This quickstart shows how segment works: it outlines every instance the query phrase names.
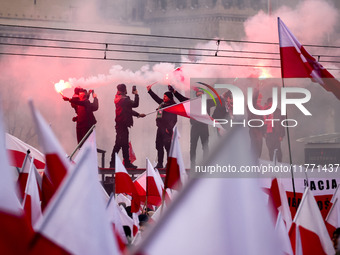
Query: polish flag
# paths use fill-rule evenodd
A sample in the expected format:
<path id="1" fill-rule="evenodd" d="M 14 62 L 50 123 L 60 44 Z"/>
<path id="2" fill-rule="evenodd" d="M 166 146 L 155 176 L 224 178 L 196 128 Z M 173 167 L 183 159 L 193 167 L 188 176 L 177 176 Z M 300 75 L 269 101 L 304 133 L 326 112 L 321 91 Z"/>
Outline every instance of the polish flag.
<path id="1" fill-rule="evenodd" d="M 269 194 L 271 203 L 272 203 L 275 217 L 276 220 L 277 218 L 279 213 L 286 226 L 286 229 L 289 230 L 291 226 L 292 222 L 292 218 L 286 193 L 286 191 L 284 187 L 280 181 L 276 178 L 275 177 L 272 181 L 271 186 L 269 190 Z"/>
<path id="2" fill-rule="evenodd" d="M 42 181 L 42 209 L 44 210 L 48 202 L 56 191 L 61 183 L 68 170 L 70 166 L 70 162 L 66 158 L 66 154 L 53 133 L 49 125 L 45 121 L 38 111 L 34 108 L 33 102 L 30 102 L 30 106 L 34 120 L 36 124 L 39 141 L 44 151 L 46 158 L 46 169 L 43 176 Z"/>
<path id="3" fill-rule="evenodd" d="M 167 164 L 166 171 L 165 184 L 164 182 L 165 189 L 167 188 L 176 189 L 180 188 L 184 184 L 187 179 L 187 175 L 184 164 L 181 152 L 179 141 L 179 136 L 178 132 L 177 127 L 175 127 L 172 141 L 170 149 L 169 156 Z"/>
<path id="4" fill-rule="evenodd" d="M 137 177 L 133 182 L 133 183 L 138 194 L 141 202 L 146 201 L 146 171 L 145 171 Z"/>
<path id="5" fill-rule="evenodd" d="M 47 206 L 44 212 L 44 217 L 39 220 L 36 225 L 39 235 L 35 238 L 35 242 L 31 252 L 34 254 L 54 254 L 55 250 L 60 254 L 68 253 L 78 255 L 107 254 L 121 254 L 110 223 L 107 217 L 106 206 L 102 197 L 102 193 L 97 172 L 98 166 L 96 152 L 91 151 L 91 148 L 87 148 L 79 161 L 67 175 L 59 188 Z"/>
<path id="6" fill-rule="evenodd" d="M 133 225 L 133 236 L 136 236 L 138 232 L 139 228 L 139 221 L 138 214 L 136 213 L 132 213 Z"/>
<path id="7" fill-rule="evenodd" d="M 340 185 L 338 185 L 336 190 L 330 202 L 332 203 L 332 206 L 325 220 L 326 226 L 330 237 L 332 237 L 333 233 L 336 229 L 336 228 L 340 227 L 340 196 L 339 187 Z"/>
<path id="8" fill-rule="evenodd" d="M 164 184 L 159 174 L 155 170 L 152 165 L 148 158 L 147 160 L 146 158 L 147 185 L 147 189 L 148 201 L 150 200 L 150 204 L 152 202 L 153 205 L 158 206 L 161 204 L 162 197 L 162 193 L 164 188 Z"/>
<path id="9" fill-rule="evenodd" d="M 42 215 L 40 200 L 39 190 L 34 169 L 33 161 L 31 161 L 30 164 L 30 170 L 28 176 L 25 192 L 24 194 L 23 205 L 26 215 L 30 222 L 32 227 L 34 227 L 34 226 L 37 221 Z"/>
<path id="10" fill-rule="evenodd" d="M 0 227 L 0 248 L 1 254 L 28 254 L 29 244 L 33 237 L 34 233 L 25 216 L 19 201 L 16 188 L 14 175 L 9 166 L 9 162 L 6 151 L 5 142 L 5 136 L 2 125 L 2 116 L 0 116 Z"/>
<path id="11" fill-rule="evenodd" d="M 199 97 L 194 99 L 185 101 L 166 108 L 163 108 L 162 110 L 178 115 L 188 118 L 194 119 L 195 120 L 218 128 L 222 128 L 222 126 L 218 123 L 214 123 L 214 119 L 211 116 L 207 115 L 202 115 L 201 111 L 202 99 L 203 98 Z"/>
<path id="12" fill-rule="evenodd" d="M 279 17 L 278 20 L 278 24 L 279 38 L 280 48 L 281 62 L 282 78 L 311 78 L 313 82 L 319 83 L 323 88 L 332 93 L 340 100 L 340 82 L 333 77 L 325 68 L 312 57 L 300 43 L 283 22 Z"/>
<path id="13" fill-rule="evenodd" d="M 140 199 L 138 195 L 138 193 L 132 181 L 130 176 L 116 153 L 115 156 L 115 194 L 121 193 L 125 193 L 130 195 L 132 196 L 131 207 L 131 212 L 138 212 L 140 208 Z"/>
<path id="14" fill-rule="evenodd" d="M 42 169 L 42 171 L 45 167 L 45 157 L 40 151 L 26 143 L 25 143 L 16 137 L 7 133 L 6 134 L 6 147 L 7 151 L 10 155 L 10 165 L 16 167 L 21 168 L 26 157 L 27 151 L 29 151 L 29 155 L 33 157 L 34 157 L 34 163 L 37 169 Z"/>
<path id="15" fill-rule="evenodd" d="M 146 171 L 137 178 L 134 182 L 134 184 L 138 193 L 140 197 L 141 201 L 146 201 L 146 196 L 147 194 L 147 199 L 148 205 L 151 205 L 158 206 L 161 204 L 162 196 L 162 191 L 164 187 L 163 181 L 158 176 L 151 163 L 147 158 L 146 161 Z"/>
<path id="16" fill-rule="evenodd" d="M 282 252 L 285 254 L 292 255 L 294 254 L 293 251 L 291 243 L 289 237 L 287 227 L 282 217 L 281 212 L 279 212 L 277 218 L 276 222 L 275 231 L 277 234 L 278 238 L 279 238 L 282 245 Z"/>
<path id="17" fill-rule="evenodd" d="M 34 179 L 35 177 L 38 186 L 39 196 L 39 202 L 41 199 L 42 180 L 42 176 L 39 173 L 37 169 L 34 164 L 31 166 L 32 161 L 35 162 L 34 158 L 32 158 L 28 153 L 27 156 L 23 163 L 23 165 L 19 174 L 17 181 L 18 187 L 19 185 L 20 198 L 23 199 L 25 194 L 26 186 L 28 180 L 28 176 L 31 168 L 32 167 L 33 170 L 32 170 L 35 176 Z"/>
<path id="18" fill-rule="evenodd" d="M 334 254 L 334 249 L 331 240 L 329 236 L 323 219 L 318 206 L 314 197 L 308 187 L 303 196 L 297 212 L 294 219 L 290 232 L 290 237 L 292 244 L 293 250 L 296 250 L 296 239 L 301 238 L 301 243 L 303 254 Z M 296 233 L 297 229 L 299 232 L 299 237 Z"/>

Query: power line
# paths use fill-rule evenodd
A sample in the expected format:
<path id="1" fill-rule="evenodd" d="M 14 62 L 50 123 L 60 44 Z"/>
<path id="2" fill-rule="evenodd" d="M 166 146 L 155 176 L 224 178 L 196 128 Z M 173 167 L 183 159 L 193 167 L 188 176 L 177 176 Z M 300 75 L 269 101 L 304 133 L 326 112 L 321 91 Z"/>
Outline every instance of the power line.
<path id="1" fill-rule="evenodd" d="M 160 63 L 163 62 L 159 60 L 139 59 L 134 59 L 114 58 L 110 58 L 88 57 L 75 56 L 55 55 L 49 55 L 37 54 L 15 53 L 8 53 L 0 52 L 0 55 L 18 56 L 33 57 L 37 57 L 58 58 L 76 59 L 91 60 L 111 60 L 118 61 L 137 62 L 141 62 Z M 280 68 L 280 66 L 260 65 L 249 65 L 241 64 L 219 63 L 199 62 L 177 61 L 167 61 L 168 63 L 179 64 L 203 65 L 225 66 L 251 67 L 258 68 Z"/>
<path id="2" fill-rule="evenodd" d="M 39 29 L 57 31 L 71 32 L 90 33 L 104 34 L 115 35 L 129 36 L 152 37 L 156 38 L 177 39 L 188 40 L 207 41 L 211 41 L 222 42 L 220 41 L 229 42 L 244 43 L 255 44 L 278 45 L 280 44 L 278 43 L 273 42 L 251 41 L 241 40 L 219 39 L 204 38 L 194 37 L 174 36 L 166 35 L 161 35 L 141 34 L 133 33 L 113 32 L 93 30 L 71 29 L 64 28 L 48 27 L 28 26 L 18 25 L 0 24 L 0 26 L 16 28 L 35 29 Z M 303 46 L 313 47 L 334 48 L 338 49 L 340 46 L 336 46 L 330 45 L 327 46 L 323 45 L 316 45 L 306 44 Z"/>
<path id="3" fill-rule="evenodd" d="M 132 62 L 157 63 L 161 63 L 164 62 L 160 60 L 156 60 L 134 59 L 114 58 L 110 58 L 88 57 L 73 56 L 57 55 L 48 55 L 36 54 L 14 53 L 6 53 L 0 52 L 0 55 L 18 56 L 31 57 L 36 57 L 57 58 L 75 59 L 92 60 L 106 60 Z M 221 63 L 217 63 L 199 62 L 177 61 L 167 61 L 167 63 L 178 64 L 202 65 L 224 66 L 246 67 L 261 68 L 281 68 L 280 66 L 266 65 L 251 65 L 241 64 Z M 327 70 L 340 70 L 340 69 L 334 68 L 327 68 Z"/>
<path id="4" fill-rule="evenodd" d="M 96 48 L 75 47 L 61 46 L 57 46 L 39 45 L 8 43 L 1 43 L 0 41 L 0 45 L 14 46 L 27 47 L 31 47 L 57 49 L 78 50 L 96 51 L 107 52 L 129 53 L 148 54 L 172 55 L 179 56 L 183 56 L 183 54 L 182 53 L 172 52 L 174 53 L 168 52 L 161 52 L 149 51 L 127 50 L 116 49 Z M 227 58 L 253 59 L 260 60 L 281 60 L 277 58 L 273 58 L 251 57 L 241 56 L 221 55 L 217 55 L 199 54 L 187 53 L 189 54 L 184 54 L 185 56 L 206 57 Z"/>
<path id="5" fill-rule="evenodd" d="M 183 54 L 174 52 L 173 53 L 169 52 L 159 52 L 149 51 L 127 50 L 117 49 L 99 48 L 95 48 L 75 47 L 63 46 L 41 45 L 24 44 L 10 43 L 4 43 L 0 42 L 0 45 L 14 46 L 27 47 L 34 47 L 52 49 L 80 50 L 92 51 L 109 52 L 127 53 L 146 54 L 155 54 L 162 55 L 179 56 L 183 56 Z M 278 61 L 281 59 L 279 58 L 275 58 L 253 57 L 240 56 L 222 55 L 217 55 L 199 54 L 187 53 L 189 54 L 184 54 L 185 56 L 202 57 L 228 58 L 240 59 L 261 60 L 269 60 Z M 329 63 L 340 63 L 340 61 L 339 61 L 322 60 L 318 62 Z M 323 55 L 323 57 L 327 57 L 329 56 Z M 338 56 L 334 56 L 332 57 L 336 57 Z M 317 55 L 320 56 L 322 55 Z"/>
<path id="6" fill-rule="evenodd" d="M 124 43 L 107 43 L 101 42 L 85 41 L 69 40 L 57 39 L 35 38 L 30 37 L 12 36 L 4 36 L 0 35 L 0 38 L 22 39 L 27 40 L 35 40 L 53 42 L 70 43 L 91 44 L 95 45 L 99 45 L 118 46 L 131 47 L 152 48 L 161 49 L 182 50 L 186 50 L 203 51 L 214 52 L 214 54 L 217 50 L 215 49 L 198 48 L 190 47 L 178 47 L 170 46 L 148 45 L 140 45 Z M 217 51 L 220 52 L 234 52 L 241 53 L 262 54 L 270 54 L 277 55 L 280 53 L 265 52 L 257 51 L 253 51 L 231 50 L 224 50 L 222 49 Z"/>
<path id="7" fill-rule="evenodd" d="M 0 38 L 17 39 L 28 40 L 45 41 L 50 42 L 73 43 L 96 45 L 103 46 L 103 49 L 106 45 L 111 46 L 136 47 L 145 48 L 166 49 L 173 50 L 204 51 L 216 53 L 217 52 L 239 53 L 246 54 L 257 54 L 274 55 L 278 55 L 281 53 L 275 52 L 254 51 L 240 50 L 228 50 L 218 49 L 220 50 L 212 49 L 201 48 L 185 47 L 164 46 L 152 45 L 140 45 L 124 43 L 109 43 L 89 41 L 69 40 L 60 39 L 38 38 L 27 37 L 17 36 L 6 36 L 0 35 Z M 312 54 L 312 56 L 317 57 L 324 57 L 335 58 L 340 56 L 321 55 L 319 54 Z M 206 56 L 208 55 L 198 53 L 197 56 Z M 190 55 L 193 53 L 189 53 L 185 55 Z M 0 43 L 1 45 L 6 43 Z M 33 45 L 27 45 L 30 46 L 35 46 Z M 91 48 L 87 50 L 92 50 Z M 162 52 L 158 54 L 163 54 Z M 324 60 L 320 62 L 325 62 Z M 175 55 L 178 53 L 174 53 Z M 260 59 L 262 58 L 257 58 Z M 274 60 L 276 59 L 271 59 Z"/>

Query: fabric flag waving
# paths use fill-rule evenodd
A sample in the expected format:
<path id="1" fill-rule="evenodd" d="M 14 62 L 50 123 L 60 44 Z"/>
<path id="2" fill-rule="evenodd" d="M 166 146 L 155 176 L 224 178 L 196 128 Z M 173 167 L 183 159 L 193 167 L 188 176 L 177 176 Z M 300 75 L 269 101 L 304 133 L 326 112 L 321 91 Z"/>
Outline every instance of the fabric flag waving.
<path id="1" fill-rule="evenodd" d="M 38 137 L 44 151 L 46 158 L 46 169 L 43 176 L 42 185 L 42 209 L 44 209 L 51 198 L 58 188 L 63 179 L 67 172 L 70 166 L 69 162 L 66 158 L 66 154 L 53 133 L 49 125 L 45 121 L 38 111 L 34 107 L 33 102 L 30 102 L 30 106 L 32 113 L 34 119 L 36 124 Z"/>
<path id="2" fill-rule="evenodd" d="M 5 136 L 2 125 L 2 116 L 0 113 L 0 227 L 0 248 L 1 254 L 27 254 L 30 241 L 33 237 L 33 230 L 29 225 L 23 211 L 16 193 L 16 189 L 15 185 L 14 176 L 11 169 L 10 169 L 5 146 Z"/>
<path id="3" fill-rule="evenodd" d="M 332 203 L 332 206 L 325 220 L 326 226 L 330 236 L 332 237 L 333 233 L 336 229 L 336 228 L 340 227 L 340 196 L 339 187 L 340 185 L 338 185 L 336 190 L 330 202 Z"/>
<path id="4" fill-rule="evenodd" d="M 158 178 L 158 176 L 149 159 L 146 159 L 146 163 L 147 181 L 147 190 L 146 192 L 148 197 L 148 201 L 153 199 L 154 205 L 159 206 L 161 202 L 162 194 L 164 186 L 162 180 Z"/>
<path id="5" fill-rule="evenodd" d="M 199 97 L 194 99 L 185 101 L 169 107 L 162 109 L 165 111 L 178 115 L 188 118 L 194 119 L 195 120 L 218 128 L 222 128 L 221 124 L 217 123 L 219 122 L 214 122 L 214 119 L 208 115 L 202 115 L 200 111 L 201 107 L 201 100 L 203 100 Z"/>
<path id="6" fill-rule="evenodd" d="M 134 182 L 137 191 L 142 202 L 146 200 L 146 196 L 147 194 L 147 201 L 148 205 L 153 205 L 158 206 L 161 204 L 162 194 L 162 188 L 165 186 L 160 178 L 159 179 L 156 172 L 148 159 L 146 159 L 146 171 L 142 174 L 138 176 Z"/>
<path id="7" fill-rule="evenodd" d="M 323 219 L 318 206 L 314 197 L 308 187 L 303 196 L 297 212 L 294 219 L 290 232 L 290 236 L 292 244 L 293 250 L 296 250 L 296 242 L 294 239 L 298 240 L 301 239 L 301 243 L 303 254 L 334 254 L 334 249 L 331 240 L 329 236 Z M 297 230 L 298 228 L 299 236 Z"/>
<path id="8" fill-rule="evenodd" d="M 340 82 L 333 77 L 325 68 L 312 57 L 300 43 L 283 22 L 279 17 L 278 20 L 278 26 L 279 36 L 280 50 L 281 62 L 282 78 L 311 78 L 315 82 L 319 83 L 323 88 L 332 93 L 340 100 Z"/>
<path id="9" fill-rule="evenodd" d="M 116 153 L 115 156 L 115 192 L 116 194 L 121 193 L 125 193 L 131 195 L 132 195 L 131 208 L 131 212 L 138 212 L 139 210 L 140 204 L 140 200 L 139 196 L 130 176 Z"/>
<path id="10" fill-rule="evenodd" d="M 33 228 L 37 221 L 42 215 L 40 202 L 40 198 L 38 186 L 36 178 L 35 169 L 34 171 L 33 159 L 30 163 L 30 168 L 28 176 L 23 202 L 24 209 L 27 216 Z"/>
<path id="11" fill-rule="evenodd" d="M 30 155 L 35 158 L 34 163 L 37 169 L 44 169 L 45 165 L 45 157 L 40 151 L 33 147 L 25 143 L 16 137 L 7 133 L 6 134 L 6 147 L 7 151 L 10 155 L 10 165 L 21 168 L 27 152 L 29 149 L 30 153 Z"/>
<path id="12" fill-rule="evenodd" d="M 175 127 L 172 141 L 170 149 L 169 156 L 166 169 L 166 173 L 165 182 L 164 184 L 165 188 L 178 189 L 183 186 L 188 177 L 185 168 L 181 152 L 179 141 L 179 136 L 178 132 L 177 127 Z"/>
<path id="13" fill-rule="evenodd" d="M 98 168 L 96 152 L 93 153 L 89 147 L 84 152 L 81 158 L 72 171 L 70 171 L 52 199 L 45 209 L 43 219 L 39 220 L 36 226 L 40 235 L 36 238 L 33 250 L 33 254 L 52 254 L 55 249 L 78 255 L 107 254 L 120 254 L 119 248 L 105 210 L 106 205 L 102 197 L 102 192 L 98 181 L 97 170 Z M 51 252 L 51 244 L 55 244 Z"/>

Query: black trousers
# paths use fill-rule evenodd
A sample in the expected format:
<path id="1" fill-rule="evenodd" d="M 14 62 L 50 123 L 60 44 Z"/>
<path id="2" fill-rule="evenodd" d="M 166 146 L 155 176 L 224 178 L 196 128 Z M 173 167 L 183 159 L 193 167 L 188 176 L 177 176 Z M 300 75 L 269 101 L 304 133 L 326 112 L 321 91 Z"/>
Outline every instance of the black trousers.
<path id="1" fill-rule="evenodd" d="M 276 134 L 272 133 L 267 133 L 266 136 L 266 143 L 269 153 L 270 160 L 272 161 L 273 159 L 275 149 L 277 149 L 276 157 L 278 162 L 282 162 L 282 157 L 281 142 L 279 138 Z"/>
<path id="2" fill-rule="evenodd" d="M 117 126 L 115 127 L 116 131 L 116 137 L 115 144 L 112 151 L 111 158 L 110 167 L 115 167 L 115 153 L 119 153 L 120 149 L 122 149 L 123 157 L 125 165 L 126 164 L 130 164 L 129 153 L 129 131 L 127 126 Z"/>
<path id="3" fill-rule="evenodd" d="M 262 152 L 263 138 L 263 134 L 261 128 L 250 128 L 249 135 L 250 133 L 251 144 L 251 148 L 253 152 L 255 157 L 260 158 Z"/>
<path id="4" fill-rule="evenodd" d="M 203 151 L 203 157 L 207 156 L 209 151 L 208 147 L 209 135 L 208 127 L 206 124 L 205 126 L 199 125 L 193 125 L 191 126 L 190 143 L 190 156 L 191 164 L 194 165 L 196 164 L 196 153 L 198 141 L 200 138 L 201 142 Z"/>
<path id="5" fill-rule="evenodd" d="M 86 134 L 90 128 L 86 127 L 81 128 L 77 127 L 76 129 L 77 139 L 78 145 L 80 142 Z"/>
<path id="6" fill-rule="evenodd" d="M 156 146 L 158 157 L 158 164 L 163 165 L 164 155 L 164 148 L 165 148 L 167 155 L 168 158 L 170 149 L 173 130 L 168 130 L 168 132 L 167 133 L 166 128 L 160 127 L 158 127 L 156 137 Z"/>

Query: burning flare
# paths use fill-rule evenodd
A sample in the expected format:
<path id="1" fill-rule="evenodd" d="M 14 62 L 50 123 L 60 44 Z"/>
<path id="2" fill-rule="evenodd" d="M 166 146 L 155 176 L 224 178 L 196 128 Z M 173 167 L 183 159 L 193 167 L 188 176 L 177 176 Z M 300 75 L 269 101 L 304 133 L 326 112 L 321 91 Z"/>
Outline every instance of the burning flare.
<path id="1" fill-rule="evenodd" d="M 260 72 L 259 79 L 262 79 L 271 78 L 272 76 L 269 71 L 265 68 L 260 68 L 261 71 Z"/>
<path id="2" fill-rule="evenodd" d="M 72 87 L 70 83 L 68 82 L 63 81 L 65 80 L 61 80 L 57 83 L 55 83 L 55 90 L 62 95 L 63 95 L 62 91 L 67 88 L 71 88 Z"/>

